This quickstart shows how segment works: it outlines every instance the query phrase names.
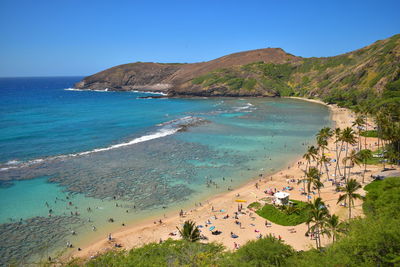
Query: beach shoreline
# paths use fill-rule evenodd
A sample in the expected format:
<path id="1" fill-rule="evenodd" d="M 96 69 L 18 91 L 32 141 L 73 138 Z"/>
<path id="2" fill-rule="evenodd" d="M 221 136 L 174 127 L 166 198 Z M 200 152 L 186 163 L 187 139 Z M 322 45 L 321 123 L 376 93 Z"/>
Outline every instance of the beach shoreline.
<path id="1" fill-rule="evenodd" d="M 116 244 L 121 244 L 124 250 L 136 247 L 152 242 L 158 242 L 168 238 L 179 239 L 179 235 L 171 235 L 171 233 L 176 234 L 176 227 L 180 227 L 185 220 L 192 220 L 201 225 L 208 220 L 212 220 L 213 225 L 219 229 L 223 229 L 224 233 L 219 236 L 212 236 L 207 228 L 202 228 L 205 235 L 209 238 L 209 242 L 215 241 L 223 244 L 229 249 L 233 249 L 233 241 L 228 232 L 236 232 L 239 236 L 234 242 L 242 245 L 251 240 L 255 240 L 259 233 L 264 235 L 271 234 L 281 237 L 287 244 L 291 245 L 297 250 L 306 250 L 313 246 L 314 242 L 303 235 L 307 229 L 305 224 L 289 227 L 277 225 L 268 228 L 264 226 L 265 219 L 253 214 L 250 210 L 246 209 L 247 205 L 266 196 L 263 191 L 267 189 L 286 187 L 289 178 L 299 179 L 303 174 L 302 165 L 296 164 L 303 160 L 299 158 L 288 164 L 287 168 L 283 168 L 268 175 L 266 171 L 260 172 L 263 176 L 254 177 L 238 188 L 231 191 L 219 193 L 202 202 L 202 206 L 198 205 L 185 211 L 185 217 L 179 216 L 179 210 L 171 211 L 167 213 L 161 218 L 152 217 L 136 222 L 134 226 L 126 226 L 112 233 L 112 241 L 108 241 L 106 236 L 91 241 L 89 245 L 82 247 L 80 251 L 75 250 L 66 253 L 62 258 L 69 259 L 78 257 L 84 260 L 113 249 Z M 287 97 L 324 105 L 330 108 L 330 119 L 337 128 L 351 127 L 351 120 L 353 113 L 348 109 L 340 108 L 335 105 L 329 105 L 319 100 L 294 97 Z M 248 214 L 240 216 L 241 226 L 234 225 L 231 218 L 225 221 L 221 218 L 226 215 L 231 216 L 237 209 L 238 199 L 247 201 L 243 205 Z M 301 185 L 295 184 L 295 190 L 290 192 L 293 199 L 305 201 L 305 197 L 301 195 L 300 189 Z M 332 188 L 326 187 L 321 192 L 324 200 L 329 202 L 333 196 Z M 337 211 L 336 198 L 332 202 L 332 212 Z M 332 139 L 327 147 L 332 148 Z M 288 228 L 295 230 L 288 234 Z M 259 188 L 255 188 L 255 183 L 259 183 Z M 354 214 L 362 215 L 360 210 Z"/>

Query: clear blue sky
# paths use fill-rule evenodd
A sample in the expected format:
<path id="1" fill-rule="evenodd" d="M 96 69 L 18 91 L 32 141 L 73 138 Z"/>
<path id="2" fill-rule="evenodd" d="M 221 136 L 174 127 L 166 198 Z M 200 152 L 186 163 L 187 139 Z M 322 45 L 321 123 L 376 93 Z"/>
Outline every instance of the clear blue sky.
<path id="1" fill-rule="evenodd" d="M 325 0 L 261 0 L 257 1 L 247 0 L 158 0 L 127 1 L 75 0 L 0 0 L 0 76 L 45 76 L 88 75 L 115 65 L 138 61 L 175 62 L 195 62 L 209 60 L 230 53 L 266 47 L 280 47 L 293 54 L 305 57 L 335 55 L 363 47 L 379 39 L 384 39 L 400 32 L 400 0 L 359 1 Z"/>

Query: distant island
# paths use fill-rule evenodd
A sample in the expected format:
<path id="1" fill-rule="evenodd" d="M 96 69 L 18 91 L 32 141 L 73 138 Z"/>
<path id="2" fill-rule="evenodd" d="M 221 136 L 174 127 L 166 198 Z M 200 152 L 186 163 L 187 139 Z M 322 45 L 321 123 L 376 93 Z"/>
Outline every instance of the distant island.
<path id="1" fill-rule="evenodd" d="M 268 48 L 236 53 L 225 56 L 206 62 L 188 64 L 174 63 L 148 63 L 138 62 L 116 66 L 87 77 L 74 86 L 78 89 L 124 91 L 139 90 L 150 90 L 166 92 L 170 96 L 250 96 L 259 97 L 282 96 L 295 96 L 320 98 L 326 102 L 342 104 L 350 106 L 363 100 L 373 99 L 382 95 L 386 89 L 392 87 L 400 75 L 400 33 L 387 39 L 378 41 L 364 48 L 333 57 L 314 58 L 305 58 L 292 55 L 279 48 Z"/>

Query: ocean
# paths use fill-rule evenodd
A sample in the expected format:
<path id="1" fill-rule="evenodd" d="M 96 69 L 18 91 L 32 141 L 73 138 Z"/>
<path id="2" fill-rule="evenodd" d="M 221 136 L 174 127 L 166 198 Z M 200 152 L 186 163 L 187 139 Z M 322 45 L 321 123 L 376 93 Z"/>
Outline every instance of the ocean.
<path id="1" fill-rule="evenodd" d="M 188 207 L 213 195 L 241 185 L 263 173 L 272 173 L 284 167 L 304 153 L 308 144 L 313 143 L 316 132 L 324 126 L 331 126 L 329 109 L 322 105 L 293 99 L 263 98 L 140 98 L 155 94 L 136 92 L 81 91 L 71 88 L 83 77 L 53 77 L 49 78 L 0 78 L 0 238 L 4 241 L 0 248 L 0 265 L 13 260 L 31 262 L 57 253 L 66 247 L 66 241 L 80 246 L 121 227 L 122 223 L 130 224 L 145 218 L 155 217 L 172 210 Z M 115 223 L 108 222 L 111 217 Z"/>

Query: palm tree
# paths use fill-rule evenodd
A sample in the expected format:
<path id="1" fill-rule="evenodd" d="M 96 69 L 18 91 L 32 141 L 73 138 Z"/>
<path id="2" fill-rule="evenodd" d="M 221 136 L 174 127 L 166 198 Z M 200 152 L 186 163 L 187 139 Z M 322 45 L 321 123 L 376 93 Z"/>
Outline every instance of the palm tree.
<path id="1" fill-rule="evenodd" d="M 321 164 L 320 167 L 320 172 L 321 174 L 322 166 L 325 166 L 326 176 L 327 174 L 327 179 L 329 179 L 329 168 L 327 166 L 328 161 L 329 163 L 329 158 L 328 158 L 324 155 L 322 155 L 319 160 L 320 164 Z"/>
<path id="2" fill-rule="evenodd" d="M 293 205 L 284 205 L 283 204 L 282 209 L 286 214 L 290 215 L 294 213 L 297 214 L 300 212 L 300 209 L 296 207 Z"/>
<path id="3" fill-rule="evenodd" d="M 339 196 L 339 198 L 337 202 L 338 203 L 342 201 L 346 201 L 348 202 L 349 214 L 349 221 L 351 218 L 351 209 L 354 205 L 354 199 L 363 199 L 363 197 L 359 194 L 354 192 L 361 188 L 361 185 L 354 179 L 350 179 L 345 186 L 340 188 L 344 193 L 344 194 Z"/>
<path id="4" fill-rule="evenodd" d="M 336 158 L 335 175 L 335 181 L 336 183 L 337 171 L 339 171 L 339 175 L 341 175 L 339 163 L 342 149 L 343 143 L 342 138 L 341 140 L 342 132 L 340 128 L 336 128 L 334 132 L 335 132 L 335 137 L 336 151 Z M 341 141 L 340 147 L 338 152 L 338 147 L 337 143 L 339 142 Z"/>
<path id="5" fill-rule="evenodd" d="M 309 167 L 311 164 L 311 160 L 316 160 L 318 153 L 318 151 L 316 147 L 314 146 L 309 146 L 306 153 L 303 156 L 303 157 L 307 162 L 305 170 L 305 172 L 307 172 Z M 306 179 L 303 179 L 303 187 L 305 191 L 305 185 Z"/>
<path id="6" fill-rule="evenodd" d="M 352 128 L 348 127 L 342 131 L 342 133 L 341 138 L 342 142 L 346 143 L 346 154 L 345 156 L 347 159 L 348 149 L 349 144 L 353 144 L 352 145 L 356 143 L 354 132 Z M 345 169 L 344 174 L 347 182 L 346 173 L 346 163 L 345 165 Z"/>
<path id="7" fill-rule="evenodd" d="M 317 168 L 315 167 L 310 167 L 308 171 L 305 172 L 305 179 L 302 181 L 307 183 L 307 188 L 308 196 L 310 195 L 311 189 L 311 185 L 315 186 L 318 190 L 319 196 L 320 194 L 320 188 L 322 188 L 324 186 L 322 182 L 320 180 L 320 174 Z"/>
<path id="8" fill-rule="evenodd" d="M 307 161 L 306 170 L 307 172 L 309 165 L 310 167 L 311 161 L 312 160 L 316 160 L 318 154 L 318 150 L 315 146 L 312 146 L 308 147 L 307 151 L 303 156 L 303 158 Z"/>
<path id="9" fill-rule="evenodd" d="M 395 163 L 399 164 L 400 156 L 400 122 L 396 121 L 398 122 L 392 120 L 390 124 L 382 126 L 385 138 L 388 142 L 386 149 L 386 153 L 385 158 L 387 158 L 391 163 L 391 164 Z"/>
<path id="10" fill-rule="evenodd" d="M 375 122 L 377 126 L 378 145 L 378 151 L 380 148 L 380 144 L 382 140 L 382 126 L 387 125 L 387 122 L 385 114 L 381 111 L 378 111 L 375 117 Z"/>
<path id="11" fill-rule="evenodd" d="M 344 158 L 343 157 L 343 162 L 348 169 L 348 175 L 346 175 L 348 181 L 348 179 L 350 179 L 351 170 L 354 166 L 355 164 L 359 165 L 363 162 L 362 161 L 359 156 L 358 152 L 357 152 L 354 150 L 352 150 L 348 156 Z M 347 164 L 348 163 L 350 164 Z M 345 170 L 346 172 L 346 169 Z"/>
<path id="12" fill-rule="evenodd" d="M 368 149 L 363 149 L 357 153 L 358 155 L 359 160 L 361 160 L 362 161 L 364 165 L 364 169 L 362 183 L 364 183 L 365 176 L 366 170 L 366 161 L 372 158 L 372 151 Z"/>
<path id="13" fill-rule="evenodd" d="M 182 239 L 186 240 L 190 242 L 195 242 L 199 240 L 200 240 L 200 232 L 198 228 L 196 227 L 195 222 L 188 220 L 190 221 L 185 221 L 185 222 L 182 229 L 177 228 L 182 238 Z"/>
<path id="14" fill-rule="evenodd" d="M 331 137 L 333 136 L 333 132 L 330 127 L 325 127 L 323 128 L 318 132 L 316 136 L 317 136 L 317 139 L 327 140 Z"/>
<path id="15" fill-rule="evenodd" d="M 347 225 L 339 220 L 339 217 L 336 215 L 332 215 L 327 218 L 325 222 L 325 233 L 328 237 L 332 237 L 332 242 L 334 243 L 340 233 L 342 233 L 346 231 Z"/>
<path id="16" fill-rule="evenodd" d="M 308 235 L 310 232 L 316 234 L 315 241 L 316 239 L 316 247 L 317 249 L 321 248 L 321 241 L 320 237 L 325 231 L 324 227 L 325 223 L 326 220 L 329 215 L 329 212 L 321 198 L 319 197 L 320 198 L 316 198 L 313 202 L 308 204 L 307 207 L 309 209 L 308 218 L 306 222 L 308 225 L 313 224 L 311 226 L 306 233 Z"/>
<path id="17" fill-rule="evenodd" d="M 371 107 L 367 105 L 362 105 L 364 106 L 361 106 L 359 111 L 361 115 L 365 120 L 364 124 L 365 128 L 365 131 L 368 131 L 368 116 L 371 112 Z M 364 137 L 364 148 L 367 149 L 367 137 Z"/>
<path id="18" fill-rule="evenodd" d="M 324 127 L 317 133 L 316 138 L 317 136 L 317 141 L 318 149 L 321 150 L 321 158 L 324 153 L 324 151 L 326 148 L 328 144 L 328 139 L 333 136 L 333 133 L 330 127 Z"/>
<path id="19" fill-rule="evenodd" d="M 361 149 L 361 132 L 363 128 L 362 128 L 366 123 L 363 115 L 358 115 L 352 125 L 353 127 L 355 126 L 357 127 L 358 137 L 358 145 L 360 151 Z"/>
<path id="20" fill-rule="evenodd" d="M 315 209 L 313 210 L 327 209 L 326 205 L 325 204 L 320 197 L 317 198 L 313 200 L 314 201 L 307 204 L 307 208 L 310 210 L 311 210 Z"/>

